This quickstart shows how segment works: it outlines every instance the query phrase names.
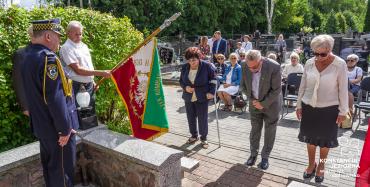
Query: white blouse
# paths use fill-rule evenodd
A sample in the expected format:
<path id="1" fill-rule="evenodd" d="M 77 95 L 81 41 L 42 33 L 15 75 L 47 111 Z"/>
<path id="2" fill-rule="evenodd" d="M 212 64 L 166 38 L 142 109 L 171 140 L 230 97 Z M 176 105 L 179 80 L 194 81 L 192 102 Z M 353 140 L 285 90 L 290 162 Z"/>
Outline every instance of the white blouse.
<path id="1" fill-rule="evenodd" d="M 303 64 L 299 64 L 299 63 L 294 66 L 291 64 L 286 65 L 282 73 L 282 77 L 285 78 L 287 78 L 289 74 L 294 73 L 303 73 L 304 69 L 302 65 Z"/>
<path id="2" fill-rule="evenodd" d="M 189 79 L 192 84 L 194 84 L 194 83 L 198 69 L 192 70 L 191 68 L 188 75 L 188 77 Z M 197 96 L 196 98 L 195 90 L 192 95 L 191 102 L 193 102 L 197 101 Z"/>
<path id="3" fill-rule="evenodd" d="M 299 90 L 297 106 L 297 109 L 303 108 L 302 107 L 301 101 L 313 107 L 326 107 L 335 105 L 339 105 L 339 115 L 345 115 L 348 111 L 348 88 L 347 67 L 345 62 L 340 57 L 336 56 L 333 62 L 321 72 L 318 71 L 315 65 L 314 58 L 309 59 L 306 63 L 303 74 Z"/>

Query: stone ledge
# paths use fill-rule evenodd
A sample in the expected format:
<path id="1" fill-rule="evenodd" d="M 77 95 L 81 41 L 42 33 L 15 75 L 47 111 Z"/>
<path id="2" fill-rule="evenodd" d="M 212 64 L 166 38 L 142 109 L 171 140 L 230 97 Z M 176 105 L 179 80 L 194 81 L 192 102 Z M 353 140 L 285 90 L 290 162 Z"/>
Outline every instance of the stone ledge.
<path id="1" fill-rule="evenodd" d="M 29 162 L 36 160 L 40 158 L 39 152 L 40 150 L 40 146 L 38 141 L 36 142 L 25 145 L 0 153 L 0 173 L 12 169 Z"/>
<path id="2" fill-rule="evenodd" d="M 150 142 L 134 138 L 130 136 L 121 134 L 105 129 L 98 129 L 93 131 L 87 135 L 83 138 L 83 143 L 109 151 L 115 153 L 124 158 L 143 165 L 156 170 L 160 171 L 168 165 L 176 160 L 180 160 L 183 155 L 183 152 Z"/>
<path id="3" fill-rule="evenodd" d="M 38 141 L 28 144 L 0 153 L 0 173 L 4 171 L 9 170 L 13 168 L 15 168 L 25 163 L 31 162 L 31 161 L 35 160 L 40 159 L 40 146 Z M 98 126 L 87 130 L 81 131 L 79 130 L 78 132 L 82 137 L 85 136 L 93 131 L 97 129 L 106 129 L 108 128 L 104 125 L 100 125 Z M 77 144 L 81 143 L 81 138 L 77 135 L 76 140 Z"/>

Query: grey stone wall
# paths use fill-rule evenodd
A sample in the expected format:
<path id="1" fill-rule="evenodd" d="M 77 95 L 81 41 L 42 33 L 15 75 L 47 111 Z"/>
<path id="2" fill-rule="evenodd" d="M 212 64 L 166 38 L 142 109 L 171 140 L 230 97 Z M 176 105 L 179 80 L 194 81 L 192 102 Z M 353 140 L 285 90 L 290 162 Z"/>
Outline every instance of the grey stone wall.
<path id="1" fill-rule="evenodd" d="M 167 186 L 172 187 L 181 186 L 182 173 L 181 168 L 181 162 L 182 152 L 157 144 L 110 131 L 104 126 L 99 126 L 79 133 L 83 138 L 77 138 L 77 165 L 75 171 L 75 184 L 83 183 L 83 176 L 87 176 L 88 181 L 94 185 L 106 187 L 115 186 L 150 187 L 163 187 Z M 6 152 L 0 153 L 0 187 L 33 187 L 44 186 L 43 176 L 39 153 L 39 143 L 35 142 Z M 82 167 L 86 168 L 86 173 L 82 171 Z M 84 160 L 79 157 L 84 153 Z"/>
<path id="2" fill-rule="evenodd" d="M 42 169 L 39 158 L 38 160 L 34 160 L 30 162 L 24 163 L 24 164 L 6 171 L 0 173 L 0 186 L 3 187 L 39 187 L 44 186 L 44 183 Z"/>

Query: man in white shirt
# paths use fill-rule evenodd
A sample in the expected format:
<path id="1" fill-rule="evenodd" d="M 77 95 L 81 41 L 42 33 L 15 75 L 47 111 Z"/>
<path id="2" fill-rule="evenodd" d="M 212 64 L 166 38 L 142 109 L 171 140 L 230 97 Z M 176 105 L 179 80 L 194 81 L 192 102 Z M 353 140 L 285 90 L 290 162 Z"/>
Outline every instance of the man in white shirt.
<path id="1" fill-rule="evenodd" d="M 60 50 L 60 55 L 63 62 L 65 66 L 65 70 L 68 77 L 73 80 L 73 84 L 74 98 L 82 87 L 85 87 L 86 91 L 89 92 L 91 98 L 89 106 L 95 107 L 95 101 L 94 92 L 97 88 L 94 81 L 94 76 L 101 76 L 107 78 L 109 78 L 111 75 L 110 71 L 106 70 L 94 70 L 90 53 L 89 49 L 86 44 L 83 43 L 82 40 L 83 27 L 81 23 L 77 21 L 71 21 L 67 27 L 67 34 L 68 38 L 66 42 L 62 46 Z M 78 103 L 75 102 L 77 107 L 79 107 Z"/>

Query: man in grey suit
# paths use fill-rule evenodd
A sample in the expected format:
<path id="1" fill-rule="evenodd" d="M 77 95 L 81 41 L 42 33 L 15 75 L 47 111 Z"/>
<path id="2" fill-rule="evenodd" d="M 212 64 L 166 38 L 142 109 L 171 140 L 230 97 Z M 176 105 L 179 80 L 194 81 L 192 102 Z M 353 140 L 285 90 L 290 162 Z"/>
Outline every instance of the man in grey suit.
<path id="1" fill-rule="evenodd" d="M 260 51 L 256 50 L 251 50 L 247 52 L 246 63 L 242 63 L 242 72 L 241 89 L 246 94 L 249 99 L 249 110 L 250 112 L 252 129 L 250 135 L 250 144 L 251 154 L 247 162 L 248 167 L 254 165 L 258 154 L 262 128 L 263 126 L 263 121 L 265 123 L 264 145 L 261 154 L 262 160 L 259 164 L 260 169 L 267 169 L 269 165 L 268 159 L 274 144 L 277 124 L 279 119 L 280 106 L 281 80 L 281 74 L 280 65 L 276 62 L 270 59 L 262 57 Z"/>

